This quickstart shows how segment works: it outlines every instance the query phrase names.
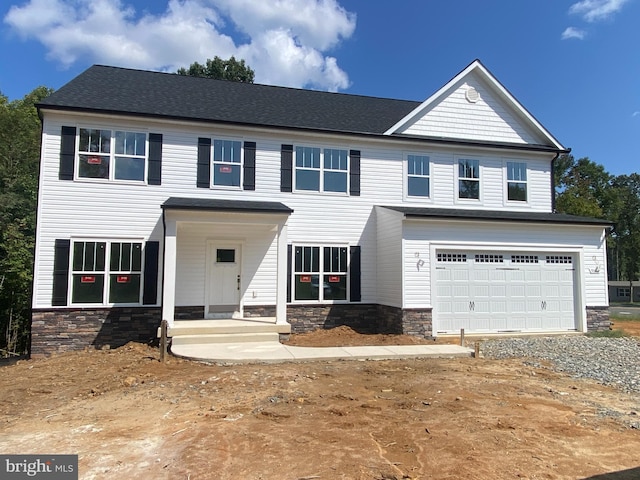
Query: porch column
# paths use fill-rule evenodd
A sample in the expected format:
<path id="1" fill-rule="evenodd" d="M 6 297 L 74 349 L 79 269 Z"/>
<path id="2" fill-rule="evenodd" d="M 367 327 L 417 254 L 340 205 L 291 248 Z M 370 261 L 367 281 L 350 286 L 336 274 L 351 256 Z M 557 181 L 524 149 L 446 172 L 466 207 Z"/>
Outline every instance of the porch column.
<path id="1" fill-rule="evenodd" d="M 287 225 L 283 224 L 279 228 L 277 248 L 277 285 L 276 308 L 276 324 L 286 324 L 287 322 L 286 316 L 287 288 Z"/>
<path id="2" fill-rule="evenodd" d="M 176 275 L 177 230 L 177 222 L 172 219 L 166 218 L 164 244 L 164 264 L 163 287 L 162 319 L 167 320 L 169 327 L 173 327 L 174 323 L 175 301 Z"/>

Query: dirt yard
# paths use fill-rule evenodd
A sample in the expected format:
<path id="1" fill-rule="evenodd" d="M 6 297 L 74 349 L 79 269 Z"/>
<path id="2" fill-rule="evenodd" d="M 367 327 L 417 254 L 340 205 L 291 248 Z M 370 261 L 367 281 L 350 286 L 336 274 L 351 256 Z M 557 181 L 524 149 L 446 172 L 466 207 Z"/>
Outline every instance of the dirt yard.
<path id="1" fill-rule="evenodd" d="M 161 365 L 158 350 L 137 343 L 116 350 L 80 352 L 0 367 L 0 453 L 80 454 L 80 479 L 231 479 L 235 480 L 428 479 L 583 479 L 620 480 L 640 478 L 640 430 L 628 427 L 640 415 L 640 399 L 609 388 L 527 365 L 523 360 L 445 359 L 383 361 L 341 361 L 270 365 L 208 365 L 171 358 Z M 321 345 L 402 342 L 403 338 L 363 335 L 344 329 L 294 338 L 291 343 Z"/>

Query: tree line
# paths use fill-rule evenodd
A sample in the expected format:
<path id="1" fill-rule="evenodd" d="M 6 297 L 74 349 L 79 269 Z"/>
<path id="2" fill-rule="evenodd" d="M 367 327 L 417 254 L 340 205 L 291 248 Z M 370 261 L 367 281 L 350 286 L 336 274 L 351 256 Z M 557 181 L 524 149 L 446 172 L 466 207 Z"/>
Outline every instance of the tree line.
<path id="1" fill-rule="evenodd" d="M 40 155 L 41 123 L 35 106 L 54 91 L 46 87 L 38 87 L 20 100 L 10 101 L 0 93 L 0 356 L 24 354 L 28 352 L 30 325 L 38 180 Z M 640 206 L 640 174 L 612 176 L 602 166 L 586 158 L 575 159 L 570 155 L 563 155 L 555 162 L 554 177 L 556 188 L 556 208 L 558 212 L 607 219 L 616 224 L 607 237 L 609 280 L 637 280 L 640 267 Z M 245 63 L 232 57 L 228 61 L 215 57 L 204 64 L 192 63 L 188 69 L 180 69 L 176 74 L 214 78 L 253 83 L 254 73 Z"/>
<path id="2" fill-rule="evenodd" d="M 636 173 L 615 176 L 608 173 L 603 166 L 592 161 L 587 157 L 576 160 L 572 155 L 563 155 L 555 162 L 554 177 L 556 188 L 556 212 L 605 219 L 614 223 L 607 236 L 607 272 L 609 280 L 627 281 L 631 282 L 637 280 L 640 269 L 640 175 Z"/>

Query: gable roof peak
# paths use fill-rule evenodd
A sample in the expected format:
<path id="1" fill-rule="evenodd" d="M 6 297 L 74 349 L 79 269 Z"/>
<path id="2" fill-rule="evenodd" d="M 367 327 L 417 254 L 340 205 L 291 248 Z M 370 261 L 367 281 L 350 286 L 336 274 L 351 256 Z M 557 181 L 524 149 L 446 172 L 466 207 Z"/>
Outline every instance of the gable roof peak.
<path id="1" fill-rule="evenodd" d="M 400 134 L 401 130 L 432 108 L 446 95 L 450 93 L 465 80 L 477 75 L 500 100 L 521 119 L 524 125 L 551 146 L 559 150 L 565 151 L 565 148 L 511 93 L 479 59 L 475 59 L 437 91 L 418 106 L 411 112 L 397 122 L 383 134 L 387 135 Z"/>

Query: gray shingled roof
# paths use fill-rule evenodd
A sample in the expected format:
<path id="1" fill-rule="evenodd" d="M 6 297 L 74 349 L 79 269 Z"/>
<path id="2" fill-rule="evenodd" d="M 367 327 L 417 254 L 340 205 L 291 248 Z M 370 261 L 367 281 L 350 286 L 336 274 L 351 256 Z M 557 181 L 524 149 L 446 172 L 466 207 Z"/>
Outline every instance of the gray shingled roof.
<path id="1" fill-rule="evenodd" d="M 457 209 L 408 207 L 394 206 L 382 206 L 384 208 L 396 211 L 401 213 L 408 217 L 426 217 L 450 219 L 494 221 L 530 222 L 541 223 L 574 224 L 606 226 L 610 226 L 614 224 L 608 220 L 557 213 L 500 211 Z"/>
<path id="2" fill-rule="evenodd" d="M 194 210 L 217 211 L 225 211 L 255 213 L 277 213 L 292 214 L 293 210 L 280 202 L 260 201 L 245 201 L 197 198 L 173 197 L 169 197 L 162 205 L 162 210 Z"/>
<path id="3" fill-rule="evenodd" d="M 42 108 L 109 113 L 122 113 L 147 116 L 265 126 L 295 128 L 341 132 L 372 134 L 381 134 L 418 106 L 421 102 L 370 97 L 235 82 L 105 66 L 94 65 L 42 101 L 38 106 Z"/>

